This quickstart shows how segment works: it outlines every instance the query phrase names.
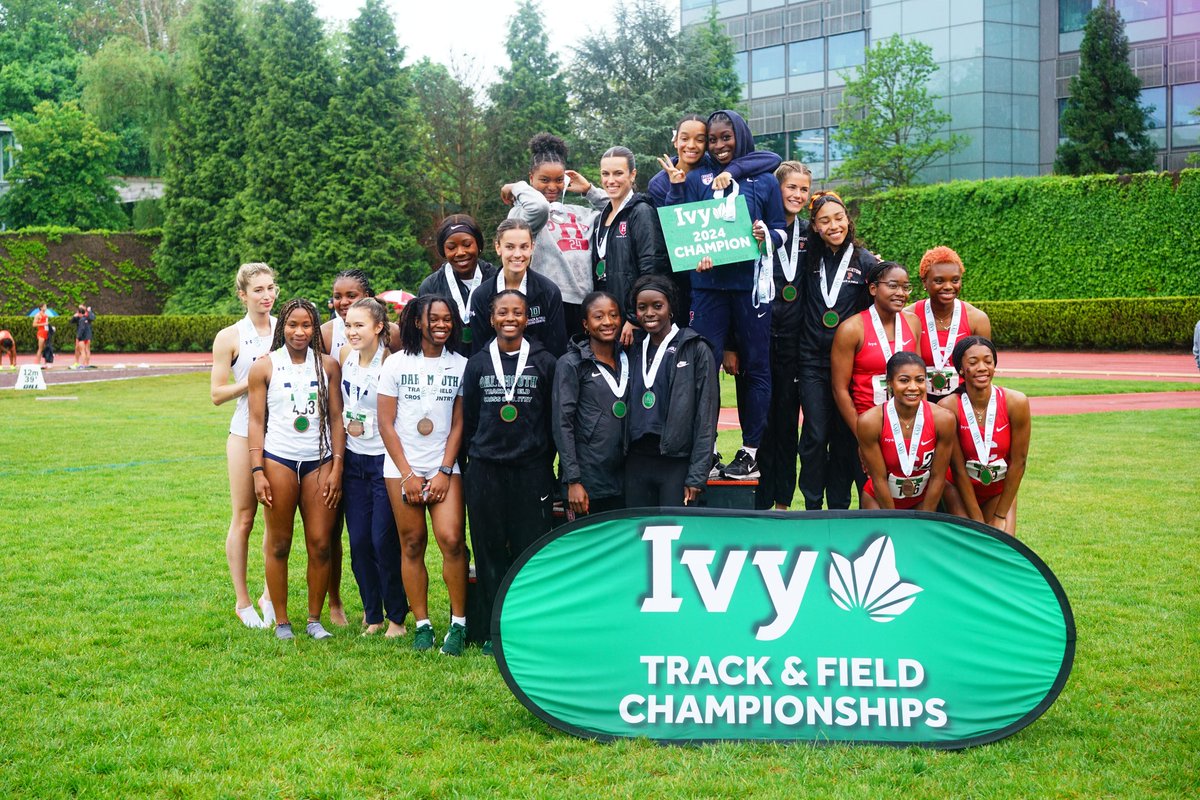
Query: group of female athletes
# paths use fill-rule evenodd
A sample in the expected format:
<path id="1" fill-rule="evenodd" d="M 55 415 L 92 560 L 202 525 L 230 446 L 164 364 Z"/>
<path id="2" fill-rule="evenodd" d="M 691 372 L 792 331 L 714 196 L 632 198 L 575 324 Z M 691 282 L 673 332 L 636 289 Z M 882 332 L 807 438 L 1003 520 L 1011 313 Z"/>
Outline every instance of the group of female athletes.
<path id="1" fill-rule="evenodd" d="M 294 637 L 287 607 L 287 564 L 298 508 L 307 551 L 308 636 L 329 638 L 320 618 L 328 594 L 334 623 L 347 624 L 339 594 L 343 517 L 363 607 L 364 634 L 405 635 L 408 611 L 415 617 L 414 649 L 439 648 L 428 608 L 425 554 L 430 526 L 441 556 L 451 609 L 439 651 L 459 656 L 467 642 L 467 517 L 482 602 L 474 632 L 486 631 L 499 583 L 523 550 L 552 527 L 556 498 L 568 517 L 626 508 L 684 505 L 699 501 L 710 477 L 759 481 L 760 507 L 788 509 L 798 480 L 806 509 L 849 508 L 851 484 L 858 483 L 860 508 L 945 510 L 1012 533 L 1029 440 L 1029 407 L 1023 394 L 993 386 L 997 359 L 987 315 L 959 298 L 965 268 L 954 250 L 935 246 L 918 267 L 928 298 L 908 306 L 912 285 L 903 265 L 879 260 L 857 242 L 846 206 L 833 191 L 810 195 L 811 174 L 805 166 L 756 149 L 749 128 L 734 111 L 681 119 L 673 138 L 677 156 L 663 156 L 645 195 L 636 191 L 633 153 L 615 146 L 601 158 L 599 187 L 568 167 L 566 147 L 556 136 L 535 136 L 528 179 L 501 187 L 512 210 L 491 241 L 499 266 L 484 261 L 485 235 L 470 216 L 451 215 L 437 227 L 436 249 L 441 262 L 393 325 L 361 270 L 339 272 L 331 289 L 336 316 L 323 326 L 312 302 L 291 299 L 274 318 L 276 279 L 266 264 L 243 264 L 235 281 L 248 315 L 215 339 L 211 399 L 237 402 L 227 446 L 233 513 L 226 544 L 238 616 L 247 627 L 273 627 L 278 638 Z M 672 273 L 655 207 L 724 196 L 728 191 L 745 197 L 762 259 Z M 737 376 L 742 447 L 728 466 L 715 451 L 721 365 Z M 264 506 L 266 585 L 256 611 L 246 583 L 247 542 L 258 503 Z M 582 194 L 590 206 L 563 203 L 567 192 Z"/>

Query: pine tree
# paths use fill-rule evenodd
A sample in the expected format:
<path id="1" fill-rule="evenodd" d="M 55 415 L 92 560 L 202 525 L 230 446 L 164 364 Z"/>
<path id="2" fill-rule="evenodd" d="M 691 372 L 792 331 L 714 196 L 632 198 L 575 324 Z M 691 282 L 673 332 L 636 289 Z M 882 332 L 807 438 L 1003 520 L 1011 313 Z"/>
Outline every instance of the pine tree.
<path id="1" fill-rule="evenodd" d="M 1105 3 L 1089 12 L 1080 49 L 1080 72 L 1070 82 L 1070 93 L 1061 120 L 1061 131 L 1066 141 L 1059 145 L 1054 168 L 1055 173 L 1075 175 L 1147 171 L 1155 166 L 1155 147 L 1146 133 L 1146 111 L 1140 104 L 1141 84 L 1129 64 L 1129 46 L 1122 21 L 1117 11 Z"/>
<path id="2" fill-rule="evenodd" d="M 310 0 L 269 0 L 262 6 L 260 41 L 261 65 L 255 103 L 247 125 L 246 156 L 243 163 L 247 182 L 241 194 L 241 260 L 265 261 L 274 267 L 283 298 L 302 296 L 315 300 L 328 295 L 330 272 L 313 247 L 318 234 L 319 195 L 324 181 L 330 177 L 322 165 L 324 118 L 335 83 L 322 25 Z"/>
<path id="3" fill-rule="evenodd" d="M 559 70 L 559 61 L 551 46 L 548 34 L 542 23 L 540 6 L 533 0 L 521 0 L 514 15 L 510 19 L 505 46 L 511 66 L 500 71 L 499 80 L 487 90 L 492 103 L 486 126 L 495 132 L 492 147 L 493 181 L 498 189 L 501 184 L 527 178 L 529 161 L 528 141 L 539 132 L 552 133 L 567 138 L 571 125 L 566 83 Z"/>
<path id="4" fill-rule="evenodd" d="M 326 177 L 320 193 L 319 232 L 314 248 L 326 278 L 337 270 L 353 267 L 365 269 L 378 289 L 405 287 L 413 292 L 426 273 L 428 261 L 416 235 L 413 219 L 422 219 L 427 200 L 426 182 L 429 169 L 420 146 L 424 124 L 417 110 L 409 72 L 401 67 L 404 52 L 398 47 L 393 23 L 384 0 L 368 0 L 350 26 L 337 89 L 331 100 L 325 124 Z"/>
<path id="5" fill-rule="evenodd" d="M 238 201 L 245 184 L 242 165 L 246 147 L 245 132 L 249 117 L 256 71 L 240 13 L 238 0 L 200 0 L 187 44 L 189 50 L 177 114 L 169 140 L 165 181 L 163 240 L 155 255 L 160 275 L 174 290 L 166 308 L 173 312 L 213 312 L 234 310 L 237 306 L 232 288 L 234 271 L 239 264 L 237 243 L 241 222 Z"/>

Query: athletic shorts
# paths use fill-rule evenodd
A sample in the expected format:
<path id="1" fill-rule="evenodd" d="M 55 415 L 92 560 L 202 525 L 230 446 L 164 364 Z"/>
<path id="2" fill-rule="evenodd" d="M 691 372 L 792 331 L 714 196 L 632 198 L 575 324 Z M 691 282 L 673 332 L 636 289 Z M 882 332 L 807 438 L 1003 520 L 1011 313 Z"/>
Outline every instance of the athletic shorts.
<path id="1" fill-rule="evenodd" d="M 268 451 L 264 451 L 264 457 L 272 460 L 287 467 L 291 470 L 296 473 L 299 482 L 302 478 L 316 470 L 321 466 L 331 460 L 332 456 L 327 457 L 323 460 L 317 459 L 302 461 L 293 460 L 274 455 Z"/>

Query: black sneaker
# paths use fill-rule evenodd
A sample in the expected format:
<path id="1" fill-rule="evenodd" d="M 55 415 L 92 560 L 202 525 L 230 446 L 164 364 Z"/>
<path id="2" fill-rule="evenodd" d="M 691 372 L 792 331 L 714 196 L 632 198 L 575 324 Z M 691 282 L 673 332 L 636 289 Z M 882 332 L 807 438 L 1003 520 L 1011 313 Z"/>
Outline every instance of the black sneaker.
<path id="1" fill-rule="evenodd" d="M 757 480 L 760 476 L 760 471 L 756 459 L 743 449 L 739 449 L 733 461 L 724 469 L 724 477 L 729 480 Z"/>
<path id="2" fill-rule="evenodd" d="M 719 452 L 713 454 L 710 469 L 708 476 L 710 480 L 718 480 L 722 478 L 726 465 L 721 462 L 721 455 Z"/>

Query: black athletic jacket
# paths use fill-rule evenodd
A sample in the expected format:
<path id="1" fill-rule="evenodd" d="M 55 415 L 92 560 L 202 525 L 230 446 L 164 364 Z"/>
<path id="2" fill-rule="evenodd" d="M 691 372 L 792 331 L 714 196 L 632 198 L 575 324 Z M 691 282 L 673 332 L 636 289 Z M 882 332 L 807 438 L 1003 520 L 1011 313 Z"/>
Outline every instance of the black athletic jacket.
<path id="1" fill-rule="evenodd" d="M 788 239 L 781 248 L 775 250 L 773 264 L 773 277 L 775 285 L 775 298 L 772 305 L 771 335 L 773 339 L 787 339 L 789 350 L 793 347 L 802 325 L 805 307 L 805 294 L 809 289 L 806 283 L 807 249 L 810 242 L 810 229 L 807 221 L 801 220 L 799 236 L 797 241 L 792 241 L 794 227 L 789 225 L 786 229 Z M 790 302 L 785 299 L 785 291 L 789 283 L 785 278 L 782 266 L 798 248 L 796 273 L 791 284 L 796 292 L 796 297 Z"/>
<path id="2" fill-rule="evenodd" d="M 623 494 L 623 475 L 625 419 L 613 415 L 613 406 L 617 399 L 600 371 L 607 371 L 617 381 L 620 376 L 619 347 L 616 373 L 595 359 L 588 337 L 580 336 L 571 340 L 567 353 L 559 359 L 556 366 L 553 417 L 553 432 L 558 451 L 563 484 L 581 483 L 591 498 L 597 499 L 617 496 Z M 622 399 L 628 407 L 628 381 Z"/>
<path id="3" fill-rule="evenodd" d="M 531 340 L 537 340 L 556 359 L 565 353 L 567 348 L 567 337 L 560 289 L 548 278 L 527 268 L 526 298 L 528 305 L 528 320 L 525 336 Z M 495 337 L 490 318 L 490 307 L 492 299 L 497 293 L 497 279 L 494 275 L 490 280 L 486 280 L 472 296 L 471 311 L 472 346 L 480 350 Z"/>
<path id="4" fill-rule="evenodd" d="M 432 294 L 442 296 L 451 299 L 451 306 L 457 315 L 457 306 L 453 302 L 453 296 L 451 292 L 442 265 L 422 281 L 418 290 L 418 297 Z M 497 268 L 483 259 L 479 259 L 477 263 L 484 282 L 495 279 Z M 468 357 L 479 350 L 480 345 L 473 340 L 470 344 L 464 341 L 457 351 Z M 457 281 L 459 290 L 463 298 L 469 298 L 469 293 L 465 284 L 461 281 Z"/>
<path id="5" fill-rule="evenodd" d="M 592 234 L 593 285 L 595 289 L 607 291 L 616 296 L 624 319 L 636 325 L 633 299 L 629 295 L 634 283 L 639 276 L 650 273 L 671 276 L 672 272 L 657 212 L 646 194 L 636 193 L 616 216 L 611 226 L 605 228 L 604 223 L 612 208 L 611 201 L 601 210 Z M 608 235 L 604 276 L 596 276 L 596 268 L 599 262 L 598 243 L 607 231 Z"/>
<path id="6" fill-rule="evenodd" d="M 813 236 L 808 251 L 805 284 L 798 302 L 804 304 L 799 326 L 799 364 L 803 367 L 815 367 L 829 371 L 832 345 L 836 328 L 826 327 L 822 320 L 826 308 L 820 285 L 820 269 L 822 255 L 826 264 L 826 289 L 832 282 L 833 276 L 848 245 L 844 243 L 837 253 L 831 253 L 818 236 Z M 866 309 L 871 301 L 865 280 L 870 268 L 879 261 L 863 247 L 855 246 L 846 277 L 834 307 L 839 316 L 839 323 Z"/>
<path id="7" fill-rule="evenodd" d="M 527 467 L 550 464 L 555 456 L 554 443 L 551 429 L 554 379 L 556 359 L 537 341 L 530 339 L 531 349 L 525 369 L 521 376 L 512 401 L 518 412 L 517 419 L 506 423 L 500 416 L 501 407 L 507 402 L 496 379 L 489 349 L 485 348 L 468 359 L 462 380 L 464 407 L 464 441 L 469 457 Z M 501 354 L 505 375 L 512 375 L 515 369 L 517 357 Z"/>
<path id="8" fill-rule="evenodd" d="M 685 457 L 690 460 L 685 486 L 704 488 L 707 483 L 715 440 L 719 411 L 719 388 L 716 367 L 710 344 L 691 328 L 681 328 L 674 341 L 670 342 L 668 353 L 661 368 L 667 371 L 669 387 L 665 426 L 660 441 L 660 454 L 669 457 Z M 643 332 L 638 332 L 629 351 L 631 372 L 641 369 Z M 631 414 L 639 412 L 640 408 L 636 398 L 629 409 Z M 626 452 L 630 443 L 625 441 Z"/>

